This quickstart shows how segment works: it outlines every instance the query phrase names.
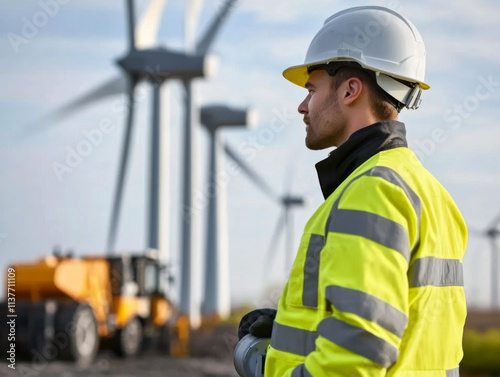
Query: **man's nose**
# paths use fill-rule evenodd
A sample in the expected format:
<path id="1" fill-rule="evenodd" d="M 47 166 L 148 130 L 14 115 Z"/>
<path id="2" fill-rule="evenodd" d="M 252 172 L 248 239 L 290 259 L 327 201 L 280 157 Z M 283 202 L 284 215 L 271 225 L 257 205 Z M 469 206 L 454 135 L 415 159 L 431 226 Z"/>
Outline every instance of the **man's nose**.
<path id="1" fill-rule="evenodd" d="M 301 102 L 298 108 L 298 111 L 299 113 L 304 115 L 308 113 L 308 107 L 309 99 L 309 95 L 307 95 L 305 99 Z"/>

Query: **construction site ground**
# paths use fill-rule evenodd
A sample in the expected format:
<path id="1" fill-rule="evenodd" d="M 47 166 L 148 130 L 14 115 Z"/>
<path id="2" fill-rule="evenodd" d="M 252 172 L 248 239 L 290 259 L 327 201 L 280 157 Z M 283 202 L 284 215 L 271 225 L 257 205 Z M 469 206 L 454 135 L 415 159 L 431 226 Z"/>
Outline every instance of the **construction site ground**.
<path id="1" fill-rule="evenodd" d="M 85 377 L 89 376 L 96 377 L 168 377 L 238 377 L 230 360 L 222 360 L 208 357 L 202 358 L 176 358 L 154 355 L 149 355 L 129 360 L 122 360 L 110 355 L 100 355 L 92 366 L 83 367 L 67 362 L 56 361 L 51 363 L 25 362 L 16 363 L 16 370 L 9 369 L 5 363 L 0 363 L 0 376 L 66 377 Z"/>
<path id="2" fill-rule="evenodd" d="M 110 351 L 103 351 L 99 353 L 95 361 L 90 365 L 76 365 L 70 362 L 54 361 L 49 362 L 42 357 L 36 356 L 30 360 L 16 362 L 16 370 L 9 369 L 7 363 L 0 360 L 0 376 L 60 377 L 179 377 L 238 377 L 233 365 L 233 352 L 237 342 L 236 329 L 235 325 L 228 325 L 209 330 L 201 330 L 191 335 L 191 357 L 173 357 L 161 355 L 155 352 L 148 352 L 132 359 L 123 359 L 116 356 Z"/>

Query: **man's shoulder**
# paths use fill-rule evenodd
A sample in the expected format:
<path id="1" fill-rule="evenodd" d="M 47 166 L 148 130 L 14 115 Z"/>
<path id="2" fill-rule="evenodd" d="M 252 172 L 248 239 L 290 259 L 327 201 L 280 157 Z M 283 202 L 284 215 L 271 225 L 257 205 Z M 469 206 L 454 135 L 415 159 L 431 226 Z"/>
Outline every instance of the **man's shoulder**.
<path id="1" fill-rule="evenodd" d="M 413 151 L 408 148 L 396 148 L 390 150 L 381 152 L 377 162 L 377 166 L 390 169 L 401 178 L 410 189 L 423 201 L 432 200 L 438 198 L 442 199 L 444 203 L 448 202 L 455 206 L 453 199 L 441 182 L 424 166 Z"/>
<path id="2" fill-rule="evenodd" d="M 448 195 L 447 191 L 439 181 L 420 161 L 411 149 L 404 147 L 400 147 L 382 151 L 378 153 L 358 168 L 345 182 L 347 187 L 360 178 L 368 176 L 376 179 L 362 179 L 356 185 L 382 186 L 386 185 L 393 186 L 398 186 L 408 193 L 414 193 L 419 196 L 424 195 L 440 196 L 444 194 Z"/>

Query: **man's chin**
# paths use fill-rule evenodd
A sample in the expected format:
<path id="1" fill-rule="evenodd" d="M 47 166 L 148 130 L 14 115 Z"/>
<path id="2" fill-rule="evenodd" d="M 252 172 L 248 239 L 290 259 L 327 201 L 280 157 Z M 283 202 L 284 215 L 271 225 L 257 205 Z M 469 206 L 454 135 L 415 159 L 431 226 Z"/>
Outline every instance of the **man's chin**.
<path id="1" fill-rule="evenodd" d="M 323 145 L 319 142 L 311 139 L 307 137 L 305 139 L 305 144 L 308 149 L 313 150 L 322 150 L 326 148 L 328 147 Z"/>

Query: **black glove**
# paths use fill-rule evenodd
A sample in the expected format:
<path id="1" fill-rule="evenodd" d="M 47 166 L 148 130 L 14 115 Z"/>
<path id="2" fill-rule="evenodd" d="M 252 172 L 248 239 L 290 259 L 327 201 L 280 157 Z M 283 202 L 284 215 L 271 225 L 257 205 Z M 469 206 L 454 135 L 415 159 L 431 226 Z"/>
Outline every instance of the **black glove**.
<path id="1" fill-rule="evenodd" d="M 276 316 L 276 310 L 272 309 L 264 308 L 266 309 L 260 309 L 254 310 L 250 312 L 243 316 L 240 322 L 238 330 L 238 336 L 240 341 L 245 335 L 250 334 L 256 337 L 263 338 L 267 338 L 271 337 L 272 329 L 274 320 Z"/>

